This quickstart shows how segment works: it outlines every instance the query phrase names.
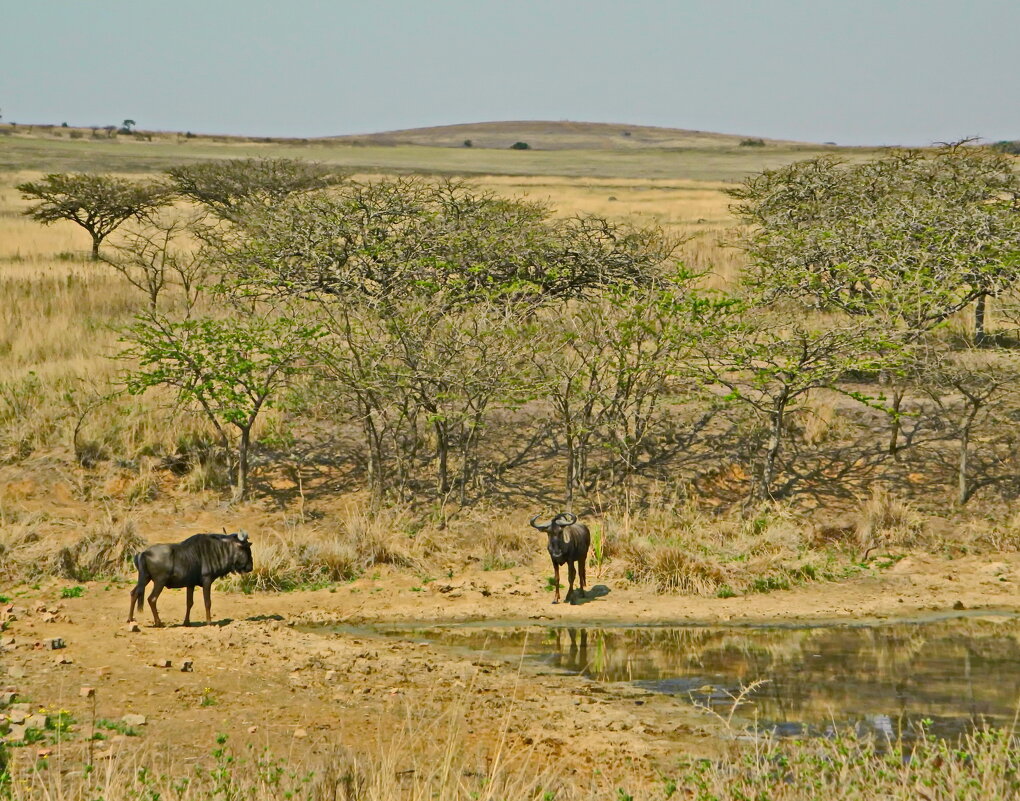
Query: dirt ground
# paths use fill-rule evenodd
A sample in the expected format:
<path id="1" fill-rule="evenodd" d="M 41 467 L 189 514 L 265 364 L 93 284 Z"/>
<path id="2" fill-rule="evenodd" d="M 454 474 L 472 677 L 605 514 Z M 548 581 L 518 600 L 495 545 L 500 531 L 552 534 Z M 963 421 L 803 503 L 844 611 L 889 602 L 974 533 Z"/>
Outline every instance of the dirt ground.
<path id="1" fill-rule="evenodd" d="M 153 629 L 147 608 L 136 632 L 125 627 L 130 583 L 90 582 L 81 597 L 60 598 L 64 582 L 0 590 L 13 601 L 0 606 L 8 625 L 0 637 L 0 683 L 37 708 L 70 710 L 76 721 L 69 749 L 85 750 L 92 717 L 91 700 L 80 696 L 80 687 L 96 688 L 96 716 L 112 720 L 133 712 L 147 717 L 139 737 L 126 737 L 107 730 L 110 738 L 95 745 L 98 758 L 141 747 L 171 750 L 179 761 L 207 757 L 218 733 L 226 733 L 235 747 L 250 743 L 293 761 L 345 747 L 360 753 L 386 753 L 410 743 L 435 745 L 457 737 L 488 761 L 499 751 L 528 752 L 550 761 L 569 754 L 573 770 L 667 770 L 681 758 L 714 753 L 726 739 L 717 720 L 683 701 L 623 685 L 600 685 L 528 665 L 470 657 L 435 646 L 348 629 L 337 634 L 313 633 L 304 627 L 318 623 L 361 624 L 392 622 L 517 621 L 521 623 L 787 623 L 812 620 L 856 621 L 921 616 L 955 609 L 1017 609 L 1020 554 L 946 560 L 929 556 L 908 556 L 890 567 L 840 583 L 820 583 L 785 591 L 725 599 L 658 595 L 648 589 L 590 576 L 594 598 L 577 605 L 552 605 L 544 561 L 505 571 L 482 571 L 476 563 L 424 584 L 416 576 L 384 569 L 349 584 L 321 591 L 247 595 L 213 590 L 213 624 L 182 628 L 184 592 L 165 591 L 159 604 L 167 628 Z M 45 641 L 61 637 L 67 647 L 51 651 Z M 181 671 L 184 659 L 193 661 L 193 671 Z"/>

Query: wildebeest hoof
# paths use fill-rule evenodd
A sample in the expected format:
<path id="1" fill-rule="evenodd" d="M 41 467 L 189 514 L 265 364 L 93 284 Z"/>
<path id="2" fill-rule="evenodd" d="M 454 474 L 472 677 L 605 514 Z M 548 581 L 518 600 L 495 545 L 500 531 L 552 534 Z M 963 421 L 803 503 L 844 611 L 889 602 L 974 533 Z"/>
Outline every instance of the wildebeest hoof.
<path id="1" fill-rule="evenodd" d="M 558 600 L 553 600 L 552 603 L 553 605 L 558 604 L 561 602 Z"/>

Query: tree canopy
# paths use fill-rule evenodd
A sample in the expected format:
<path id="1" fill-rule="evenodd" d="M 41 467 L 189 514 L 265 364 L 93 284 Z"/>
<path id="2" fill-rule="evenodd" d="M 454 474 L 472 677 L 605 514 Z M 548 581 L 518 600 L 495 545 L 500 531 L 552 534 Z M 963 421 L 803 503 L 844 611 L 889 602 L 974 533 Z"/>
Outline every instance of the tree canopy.
<path id="1" fill-rule="evenodd" d="M 26 199 L 39 201 L 23 213 L 42 223 L 49 224 L 63 220 L 70 221 L 85 229 L 92 238 L 92 258 L 98 261 L 100 244 L 112 232 L 128 219 L 142 217 L 153 210 L 170 202 L 171 195 L 165 184 L 154 182 L 138 182 L 113 176 L 83 173 L 48 174 L 40 181 L 21 183 L 16 187 Z"/>

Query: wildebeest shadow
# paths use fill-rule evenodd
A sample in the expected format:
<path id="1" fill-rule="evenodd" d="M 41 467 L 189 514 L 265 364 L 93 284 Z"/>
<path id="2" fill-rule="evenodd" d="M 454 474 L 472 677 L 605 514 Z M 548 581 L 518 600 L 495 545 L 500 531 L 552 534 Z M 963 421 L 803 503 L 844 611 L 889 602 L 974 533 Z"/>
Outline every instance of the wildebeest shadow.
<path id="1" fill-rule="evenodd" d="M 221 627 L 226 626 L 233 622 L 233 618 L 225 618 L 209 622 L 203 621 L 193 621 L 186 626 L 183 622 L 175 624 L 171 624 L 168 628 L 191 628 L 214 627 Z"/>
<path id="2" fill-rule="evenodd" d="M 601 584 L 588 588 L 583 595 L 577 590 L 572 597 L 572 604 L 577 605 L 586 604 L 608 595 L 612 591 L 605 585 Z"/>

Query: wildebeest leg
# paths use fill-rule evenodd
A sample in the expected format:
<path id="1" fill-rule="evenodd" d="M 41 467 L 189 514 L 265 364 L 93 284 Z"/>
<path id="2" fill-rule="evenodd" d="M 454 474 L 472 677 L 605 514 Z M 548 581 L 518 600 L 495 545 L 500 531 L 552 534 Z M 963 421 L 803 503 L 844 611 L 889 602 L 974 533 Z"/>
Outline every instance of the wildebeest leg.
<path id="1" fill-rule="evenodd" d="M 144 560 L 136 556 L 135 563 L 139 573 L 136 585 L 132 590 L 130 595 L 131 603 L 127 622 L 131 623 L 134 619 L 134 614 L 136 603 L 139 611 L 141 612 L 145 589 L 150 579 L 147 571 L 144 565 Z"/>
<path id="2" fill-rule="evenodd" d="M 211 623 L 211 594 L 212 578 L 203 578 L 202 586 L 203 588 L 203 596 L 207 623 Z"/>
<path id="3" fill-rule="evenodd" d="M 573 603 L 574 591 L 574 585 L 576 573 L 575 566 L 572 561 L 567 561 L 568 573 L 568 581 L 569 583 L 566 598 L 567 603 Z"/>
<path id="4" fill-rule="evenodd" d="M 559 570 L 560 566 L 555 562 L 553 562 L 554 572 L 554 590 L 555 594 L 553 604 L 558 604 L 560 601 L 560 577 Z"/>
<path id="5" fill-rule="evenodd" d="M 578 563 L 579 585 L 580 593 L 582 597 L 585 597 L 586 583 L 586 578 L 585 567 L 586 558 L 582 558 Z"/>
<path id="6" fill-rule="evenodd" d="M 193 604 L 194 586 L 188 586 L 186 589 L 186 611 L 183 624 L 185 626 L 190 626 L 190 615 Z"/>
<path id="7" fill-rule="evenodd" d="M 160 594 L 164 588 L 164 584 L 160 583 L 158 579 L 153 579 L 153 589 L 148 598 L 148 600 L 153 617 L 155 627 L 162 627 L 162 623 L 159 617 L 156 603 Z"/>
<path id="8" fill-rule="evenodd" d="M 138 584 L 131 590 L 129 614 L 127 622 L 134 622 L 134 614 L 136 605 L 141 612 L 145 589 L 148 582 L 148 577 L 144 581 L 140 578 Z"/>

